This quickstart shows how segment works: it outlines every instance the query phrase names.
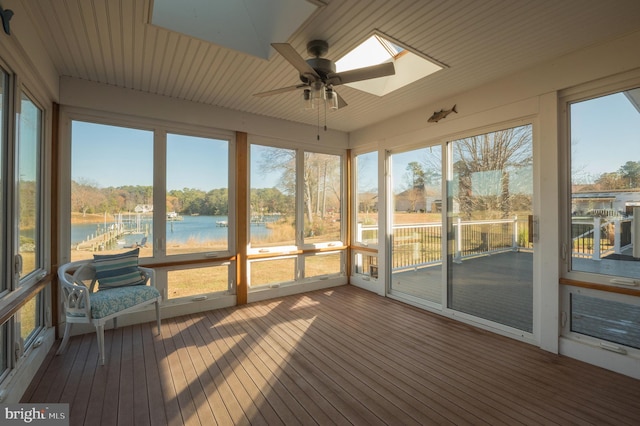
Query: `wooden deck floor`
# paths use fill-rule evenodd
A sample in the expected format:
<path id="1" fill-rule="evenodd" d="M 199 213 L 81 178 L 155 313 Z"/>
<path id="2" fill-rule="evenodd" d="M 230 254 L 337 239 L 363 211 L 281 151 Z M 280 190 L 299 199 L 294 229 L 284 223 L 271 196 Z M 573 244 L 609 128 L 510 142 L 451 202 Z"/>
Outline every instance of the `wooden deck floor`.
<path id="1" fill-rule="evenodd" d="M 349 285 L 336 288 L 162 321 L 162 336 L 155 336 L 151 323 L 106 331 L 107 360 L 105 366 L 98 366 L 95 334 L 73 337 L 64 356 L 54 356 L 54 347 L 23 398 L 23 402 L 70 403 L 71 425 L 110 425 L 319 424 L 396 425 L 403 424 L 544 425 L 553 424 L 636 425 L 640 416 L 640 382 L 572 359 L 551 354 L 529 345 L 484 331 L 373 294 Z"/>

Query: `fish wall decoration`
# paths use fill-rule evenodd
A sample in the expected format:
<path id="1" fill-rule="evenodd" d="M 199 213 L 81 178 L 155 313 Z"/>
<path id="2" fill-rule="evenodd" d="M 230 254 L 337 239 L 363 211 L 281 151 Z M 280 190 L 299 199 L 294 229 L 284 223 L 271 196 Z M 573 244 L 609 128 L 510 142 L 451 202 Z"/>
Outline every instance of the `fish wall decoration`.
<path id="1" fill-rule="evenodd" d="M 10 35 L 10 26 L 9 22 L 14 14 L 12 10 L 6 9 L 2 9 L 4 8 L 0 7 L 0 17 L 2 21 L 2 25 L 4 32 L 8 35 Z"/>
<path id="2" fill-rule="evenodd" d="M 455 104 L 450 110 L 446 110 L 442 109 L 440 111 L 434 112 L 432 116 L 428 119 L 428 122 L 436 122 L 436 123 L 440 120 L 447 117 L 450 113 L 454 112 L 457 113 L 456 106 Z"/>

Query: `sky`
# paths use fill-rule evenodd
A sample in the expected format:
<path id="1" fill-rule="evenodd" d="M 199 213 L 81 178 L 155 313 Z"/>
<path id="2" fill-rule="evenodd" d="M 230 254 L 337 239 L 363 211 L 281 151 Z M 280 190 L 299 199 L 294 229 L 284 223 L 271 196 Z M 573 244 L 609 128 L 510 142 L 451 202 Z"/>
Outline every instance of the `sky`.
<path id="1" fill-rule="evenodd" d="M 640 113 L 622 93 L 612 95 L 572 104 L 571 111 L 572 126 L 571 130 L 573 170 L 579 170 L 583 173 L 598 176 L 603 173 L 616 171 L 628 161 L 640 161 Z"/>
<path id="2" fill-rule="evenodd" d="M 78 181 L 87 181 L 100 187 L 132 185 L 153 186 L 153 132 L 149 131 L 75 121 L 72 126 L 72 179 Z M 173 134 L 167 134 L 167 190 L 189 188 L 207 191 L 214 189 L 228 187 L 228 150 L 226 141 Z"/>
<path id="3" fill-rule="evenodd" d="M 153 186 L 153 132 L 149 131 L 75 121 L 72 126 L 72 179 L 81 182 L 96 184 L 101 187 L 132 185 Z M 573 153 L 574 169 L 579 169 L 582 174 L 598 177 L 601 173 L 616 171 L 627 161 L 640 161 L 640 114 L 623 94 L 615 94 L 592 100 L 576 103 L 571 107 L 572 121 L 571 138 L 574 146 Z M 190 188 L 208 191 L 212 189 L 228 187 L 228 151 L 226 141 L 169 134 L 167 138 L 168 190 Z M 407 162 L 420 160 L 414 151 L 394 154 L 394 162 L 404 165 L 393 170 L 394 187 L 404 184 L 403 176 Z M 251 188 L 269 188 L 277 185 L 278 176 L 273 173 L 269 175 L 252 176 Z M 367 180 L 365 172 L 370 168 L 375 176 L 376 166 L 370 165 L 360 171 Z M 254 165 L 257 158 L 251 158 Z"/>

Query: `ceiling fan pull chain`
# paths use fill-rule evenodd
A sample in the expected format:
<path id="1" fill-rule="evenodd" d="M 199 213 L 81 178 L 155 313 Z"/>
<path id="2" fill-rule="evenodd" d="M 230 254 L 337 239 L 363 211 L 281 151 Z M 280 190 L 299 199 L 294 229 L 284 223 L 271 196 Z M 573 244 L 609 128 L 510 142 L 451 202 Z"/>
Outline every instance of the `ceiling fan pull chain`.
<path id="1" fill-rule="evenodd" d="M 327 129 L 327 104 L 325 101 L 324 106 L 324 130 L 326 133 Z"/>
<path id="2" fill-rule="evenodd" d="M 317 139 L 319 142 L 320 138 L 320 111 L 318 107 L 317 114 Z"/>

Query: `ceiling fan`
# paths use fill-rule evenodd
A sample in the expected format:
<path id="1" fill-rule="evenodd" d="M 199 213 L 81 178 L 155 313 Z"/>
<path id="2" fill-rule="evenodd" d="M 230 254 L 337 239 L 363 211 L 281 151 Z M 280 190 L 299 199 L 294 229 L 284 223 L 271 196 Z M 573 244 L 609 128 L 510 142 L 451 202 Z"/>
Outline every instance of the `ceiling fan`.
<path id="1" fill-rule="evenodd" d="M 334 86 L 370 79 L 378 78 L 395 74 L 394 64 L 390 62 L 337 73 L 334 62 L 323 57 L 328 51 L 328 43 L 323 40 L 312 40 L 307 45 L 307 53 L 313 57 L 305 60 L 289 43 L 272 43 L 273 48 L 300 72 L 301 84 L 281 88 L 255 94 L 255 96 L 262 97 L 283 93 L 300 89 L 304 89 L 304 101 L 310 101 L 318 97 L 333 103 L 334 108 L 342 108 L 348 105 L 333 89 Z"/>

